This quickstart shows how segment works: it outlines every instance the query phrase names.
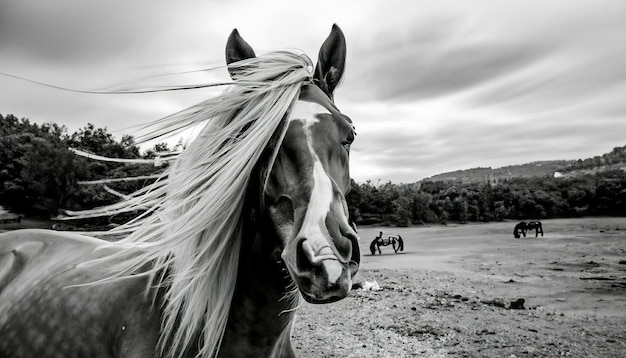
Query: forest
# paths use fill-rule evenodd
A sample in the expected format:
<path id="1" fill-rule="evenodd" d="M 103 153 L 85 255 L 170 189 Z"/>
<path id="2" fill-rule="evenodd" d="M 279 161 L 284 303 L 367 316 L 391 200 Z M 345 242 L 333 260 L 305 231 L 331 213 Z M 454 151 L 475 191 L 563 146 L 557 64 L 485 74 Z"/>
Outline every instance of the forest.
<path id="1" fill-rule="evenodd" d="M 514 178 L 496 183 L 465 183 L 450 181 L 425 181 L 408 184 L 385 183 L 376 185 L 369 181 L 362 183 L 353 182 L 352 189 L 347 198 L 351 219 L 359 225 L 382 225 L 405 226 L 425 224 L 437 224 L 498 221 L 506 219 L 522 219 L 537 220 L 546 218 L 592 216 L 626 216 L 626 171 L 613 169 L 557 178 L 551 176 L 524 178 Z M 154 158 L 156 152 L 166 152 L 170 150 L 163 142 L 142 153 L 131 135 L 124 135 L 119 141 L 104 128 L 96 128 L 91 123 L 71 134 L 65 127 L 54 124 L 37 124 L 10 114 L 5 116 L 0 115 L 0 205 L 20 215 L 47 218 L 56 216 L 61 209 L 87 209 L 112 203 L 120 199 L 114 192 L 128 194 L 148 184 L 150 180 L 116 182 L 105 185 L 86 185 L 82 182 L 108 178 L 121 178 L 157 174 L 164 170 L 164 166 L 129 164 L 96 161 L 75 155 L 69 148 L 75 148 L 106 157 L 131 159 Z M 592 169 L 594 164 L 623 161 L 624 146 L 602 156 L 579 160 L 568 170 Z"/>
<path id="2" fill-rule="evenodd" d="M 626 172 L 619 170 L 612 170 L 568 178 L 541 177 L 529 178 L 515 178 L 493 185 L 489 182 L 466 184 L 440 181 L 409 184 L 395 184 L 390 182 L 376 186 L 369 182 L 363 184 L 353 183 L 353 187 L 347 198 L 352 220 L 361 225 L 375 224 L 380 225 L 406 226 L 429 223 L 446 224 L 450 222 L 460 223 L 475 222 L 501 221 L 505 219 L 534 220 L 553 218 L 592 216 L 626 216 Z"/>
<path id="3" fill-rule="evenodd" d="M 0 205 L 16 213 L 27 216 L 47 218 L 56 216 L 61 209 L 77 210 L 86 209 L 109 204 L 119 200 L 119 196 L 113 195 L 101 185 L 82 185 L 81 182 L 109 178 L 119 178 L 150 175 L 161 172 L 164 168 L 147 165 L 133 165 L 118 163 L 97 161 L 78 156 L 67 148 L 74 148 L 106 157 L 130 159 L 153 158 L 155 152 L 168 151 L 167 144 L 160 143 L 140 155 L 140 148 L 136 145 L 132 136 L 124 135 L 119 141 L 104 128 L 96 128 L 91 124 L 70 134 L 64 126 L 48 123 L 39 125 L 24 118 L 19 119 L 12 115 L 0 116 Z M 148 184 L 150 180 L 120 182 L 108 184 L 114 190 L 123 193 L 130 193 Z"/>

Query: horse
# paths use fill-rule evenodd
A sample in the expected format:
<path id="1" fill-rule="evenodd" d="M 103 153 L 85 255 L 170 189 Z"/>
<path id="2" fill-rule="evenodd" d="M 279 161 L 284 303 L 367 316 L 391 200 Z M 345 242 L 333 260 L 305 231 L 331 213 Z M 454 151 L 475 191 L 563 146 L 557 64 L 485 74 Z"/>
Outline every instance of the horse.
<path id="1" fill-rule="evenodd" d="M 514 237 L 516 238 L 520 238 L 520 233 L 524 237 L 526 237 L 526 232 L 535 229 L 536 233 L 535 237 L 538 237 L 539 232 L 543 237 L 543 233 L 542 224 L 540 221 L 532 221 L 527 223 L 522 221 L 522 222 L 518 223 L 514 228 Z"/>
<path id="2" fill-rule="evenodd" d="M 527 225 L 527 223 L 523 221 L 515 225 L 514 230 L 514 238 L 520 238 L 520 234 L 524 236 L 522 237 L 526 237 Z"/>
<path id="3" fill-rule="evenodd" d="M 544 233 L 543 234 L 542 223 L 539 221 L 532 221 L 527 223 L 526 229 L 529 231 L 534 229 L 536 232 L 535 237 L 539 237 L 538 236 L 540 232 L 542 237 L 543 237 Z"/>
<path id="4" fill-rule="evenodd" d="M 352 120 L 334 105 L 334 92 L 344 73 L 346 51 L 345 36 L 335 24 L 321 46 L 316 66 L 306 55 L 292 51 L 277 51 L 258 56 L 235 28 L 226 43 L 226 64 L 232 79 L 224 93 L 185 110 L 154 122 L 149 128 L 151 136 L 160 136 L 206 122 L 201 132 L 156 182 L 108 207 L 65 214 L 71 218 L 83 218 L 137 211 L 142 213 L 132 221 L 107 231 L 87 234 L 30 229 L 0 234 L 0 357 L 294 357 L 290 336 L 296 310 L 303 300 L 315 304 L 332 303 L 347 297 L 360 264 L 359 237 L 349 222 L 345 196 L 350 189 L 349 154 L 356 133 Z"/>
<path id="5" fill-rule="evenodd" d="M 398 253 L 398 251 L 403 251 L 404 247 L 403 239 L 400 235 L 390 236 L 385 240 L 382 236 L 382 232 L 370 243 L 370 250 L 373 256 L 378 248 L 378 254 L 382 254 L 379 246 L 387 246 L 392 245 L 395 253 Z"/>

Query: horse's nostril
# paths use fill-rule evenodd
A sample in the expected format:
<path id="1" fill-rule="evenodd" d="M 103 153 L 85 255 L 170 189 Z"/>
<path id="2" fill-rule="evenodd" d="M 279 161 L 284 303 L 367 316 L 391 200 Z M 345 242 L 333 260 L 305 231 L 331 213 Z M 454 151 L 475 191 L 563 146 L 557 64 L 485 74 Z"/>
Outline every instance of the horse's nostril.
<path id="1" fill-rule="evenodd" d="M 299 272 L 307 272 L 311 270 L 313 266 L 305 250 L 304 244 L 306 241 L 306 239 L 302 239 L 302 240 L 298 242 L 296 249 L 296 266 Z"/>
<path id="2" fill-rule="evenodd" d="M 328 244 L 322 245 L 319 248 L 312 244 L 310 240 L 302 239 L 297 243 L 296 255 L 297 269 L 301 272 L 311 272 L 312 269 L 321 268 L 325 260 L 337 260 L 334 252 Z"/>

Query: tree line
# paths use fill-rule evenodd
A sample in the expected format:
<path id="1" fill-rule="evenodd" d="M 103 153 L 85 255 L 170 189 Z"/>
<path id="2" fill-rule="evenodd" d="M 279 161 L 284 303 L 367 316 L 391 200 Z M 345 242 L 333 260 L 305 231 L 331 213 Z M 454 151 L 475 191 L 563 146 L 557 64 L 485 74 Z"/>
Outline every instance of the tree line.
<path id="1" fill-rule="evenodd" d="M 358 224 L 394 225 L 403 226 L 418 224 L 455 222 L 459 223 L 476 222 L 501 221 L 505 219 L 529 219 L 534 220 L 554 218 L 604 215 L 609 216 L 626 216 L 626 173 L 622 170 L 611 170 L 592 174 L 587 174 L 566 178 L 555 178 L 551 176 L 527 178 L 514 178 L 495 184 L 488 182 L 467 184 L 443 181 L 431 181 L 409 184 L 396 184 L 389 182 L 382 185 L 375 185 L 369 181 L 363 184 L 353 183 L 353 188 L 347 197 L 351 218 Z"/>
<path id="2" fill-rule="evenodd" d="M 168 150 L 167 144 L 159 143 L 142 155 L 132 136 L 126 134 L 118 140 L 104 128 L 96 128 L 92 123 L 70 134 L 66 127 L 51 123 L 39 125 L 26 118 L 19 118 L 10 114 L 5 116 L 0 115 L 0 204 L 14 212 L 28 216 L 47 217 L 56 216 L 60 209 L 81 210 L 114 203 L 119 197 L 112 194 L 99 185 L 80 185 L 79 182 L 110 178 L 120 178 L 156 174 L 164 169 L 148 165 L 129 165 L 121 163 L 95 161 L 78 156 L 67 148 L 75 148 L 106 157 L 133 159 L 154 157 L 154 152 Z M 122 193 L 129 193 L 139 189 L 150 181 L 149 180 L 111 183 L 111 188 Z"/>
<path id="3" fill-rule="evenodd" d="M 361 225 L 371 224 L 404 226 L 431 223 L 445 224 L 449 222 L 496 221 L 507 219 L 536 219 L 598 215 L 626 215 L 626 173 L 620 169 L 559 178 L 549 177 L 515 178 L 494 184 L 489 182 L 465 184 L 447 181 L 427 181 L 409 184 L 386 183 L 378 186 L 369 181 L 361 184 L 353 182 L 353 187 L 347 198 L 351 219 Z M 101 156 L 127 159 L 154 158 L 154 153 L 170 150 L 165 143 L 159 143 L 145 153 L 141 153 L 132 136 L 124 135 L 119 141 L 104 128 L 98 128 L 90 124 L 70 134 L 66 127 L 48 123 L 40 125 L 12 115 L 0 116 L 0 205 L 23 215 L 49 217 L 57 215 L 60 209 L 81 210 L 114 203 L 120 199 L 100 185 L 79 185 L 82 181 L 152 175 L 160 173 L 165 167 L 95 161 L 75 155 L 68 148 L 76 148 Z M 576 162 L 587 167 L 593 162 L 614 163 L 624 159 L 625 146 L 597 159 Z M 148 184 L 150 180 L 109 183 L 111 189 L 123 193 L 130 193 Z"/>

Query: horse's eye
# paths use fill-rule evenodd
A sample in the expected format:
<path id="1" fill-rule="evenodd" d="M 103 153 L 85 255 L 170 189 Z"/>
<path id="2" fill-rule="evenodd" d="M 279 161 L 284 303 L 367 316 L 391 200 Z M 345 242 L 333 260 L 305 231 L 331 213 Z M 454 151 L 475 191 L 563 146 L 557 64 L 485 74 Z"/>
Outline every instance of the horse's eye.
<path id="1" fill-rule="evenodd" d="M 341 142 L 341 144 L 348 152 L 350 149 L 350 147 L 353 142 L 355 137 L 353 132 L 351 132 L 346 139 Z"/>

